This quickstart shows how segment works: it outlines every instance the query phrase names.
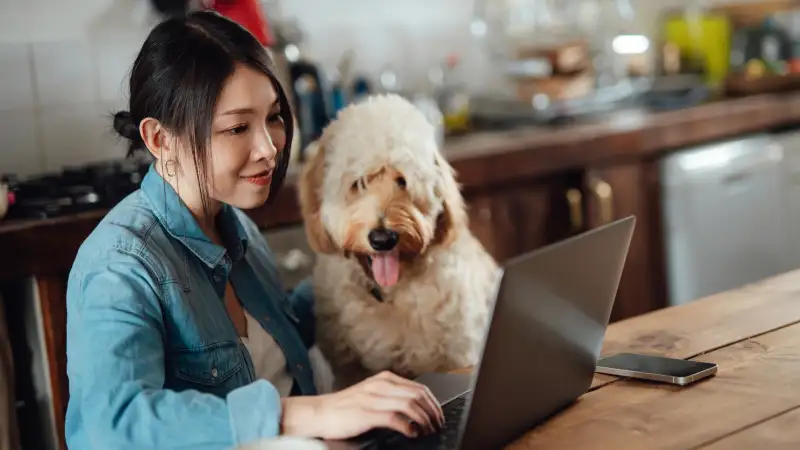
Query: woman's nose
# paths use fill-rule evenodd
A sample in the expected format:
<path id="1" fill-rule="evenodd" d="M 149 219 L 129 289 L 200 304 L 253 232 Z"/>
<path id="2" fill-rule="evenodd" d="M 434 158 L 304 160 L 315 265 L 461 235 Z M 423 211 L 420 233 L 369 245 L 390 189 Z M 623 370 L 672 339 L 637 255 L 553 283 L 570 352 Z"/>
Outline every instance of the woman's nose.
<path id="1" fill-rule="evenodd" d="M 262 133 L 257 142 L 255 146 L 255 153 L 256 159 L 265 159 L 270 160 L 274 159 L 277 153 L 277 149 L 268 131 L 269 130 L 264 129 Z"/>

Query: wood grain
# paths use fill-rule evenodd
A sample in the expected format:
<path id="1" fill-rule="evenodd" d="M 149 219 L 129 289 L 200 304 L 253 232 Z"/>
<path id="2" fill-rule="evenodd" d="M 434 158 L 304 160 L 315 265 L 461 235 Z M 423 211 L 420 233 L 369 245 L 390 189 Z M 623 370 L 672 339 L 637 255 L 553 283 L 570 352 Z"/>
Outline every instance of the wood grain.
<path id="1" fill-rule="evenodd" d="M 720 439 L 702 447 L 707 450 L 749 450 L 759 448 L 767 448 L 771 450 L 795 450 L 800 448 L 800 433 L 793 430 L 800 430 L 800 405 L 788 409 L 777 415 L 769 417 L 762 421 Z"/>
<path id="2" fill-rule="evenodd" d="M 630 352 L 688 359 L 769 331 L 778 329 L 800 321 L 800 304 L 797 300 L 800 295 L 800 271 L 794 271 L 734 290 L 715 295 L 684 305 L 664 309 L 612 324 L 607 332 L 603 347 L 602 354 L 607 356 L 623 352 Z M 616 377 L 596 375 L 591 388 L 596 389 L 616 380 Z"/>
<path id="3" fill-rule="evenodd" d="M 716 362 L 720 367 L 716 377 L 685 387 L 630 381 L 622 381 L 587 394 L 569 410 L 555 417 L 510 446 L 511 450 L 534 448 L 561 449 L 591 448 L 597 449 L 685 449 L 697 447 L 729 435 L 764 419 L 800 405 L 800 327 L 796 324 L 702 355 L 697 360 Z"/>
<path id="4" fill-rule="evenodd" d="M 66 450 L 64 434 L 64 422 L 69 396 L 69 389 L 66 368 L 66 277 L 56 276 L 40 276 L 35 279 L 42 316 L 45 345 L 48 365 L 48 377 L 52 394 L 52 403 L 57 435 L 57 444 L 60 450 Z"/>
<path id="5" fill-rule="evenodd" d="M 640 316 L 611 324 L 607 330 L 601 355 L 608 356 L 618 353 L 629 352 L 687 359 L 775 330 L 800 322 L 800 271 L 793 271 L 733 290 L 704 298 L 688 304 L 663 309 Z M 595 374 L 590 390 L 595 390 L 619 380 L 617 376 Z M 457 373 L 466 373 L 472 369 L 461 369 Z"/>

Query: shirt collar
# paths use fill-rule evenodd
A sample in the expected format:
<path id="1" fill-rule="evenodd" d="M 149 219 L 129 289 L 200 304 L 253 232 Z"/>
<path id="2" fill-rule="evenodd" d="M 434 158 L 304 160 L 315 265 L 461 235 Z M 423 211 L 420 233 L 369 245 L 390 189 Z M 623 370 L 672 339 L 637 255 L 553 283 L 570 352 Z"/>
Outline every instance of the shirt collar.
<path id="1" fill-rule="evenodd" d="M 220 235 L 225 247 L 214 244 L 208 236 L 206 236 L 189 210 L 170 184 L 166 182 L 156 170 L 154 163 L 150 167 L 141 184 L 141 189 L 151 205 L 152 211 L 162 226 L 172 237 L 180 242 L 196 255 L 200 259 L 209 266 L 214 267 L 218 265 L 227 252 L 233 261 L 241 259 L 246 252 L 248 240 L 244 229 L 233 208 L 229 205 L 223 203 L 217 219 Z"/>

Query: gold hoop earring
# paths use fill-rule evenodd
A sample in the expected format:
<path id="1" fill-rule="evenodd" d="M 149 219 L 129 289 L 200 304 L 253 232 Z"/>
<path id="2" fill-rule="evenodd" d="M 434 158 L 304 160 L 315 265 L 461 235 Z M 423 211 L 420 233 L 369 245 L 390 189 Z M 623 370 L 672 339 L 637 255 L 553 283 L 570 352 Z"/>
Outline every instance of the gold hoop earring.
<path id="1" fill-rule="evenodd" d="M 164 163 L 165 167 L 165 172 L 168 177 L 175 177 L 176 175 L 176 169 L 177 163 L 173 160 L 169 160 Z"/>

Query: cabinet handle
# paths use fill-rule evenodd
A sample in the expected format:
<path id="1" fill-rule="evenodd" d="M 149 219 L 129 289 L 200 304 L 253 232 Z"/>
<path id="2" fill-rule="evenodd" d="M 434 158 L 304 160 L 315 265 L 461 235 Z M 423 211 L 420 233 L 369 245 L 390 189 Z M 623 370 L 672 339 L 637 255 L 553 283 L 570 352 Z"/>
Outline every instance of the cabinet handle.
<path id="1" fill-rule="evenodd" d="M 598 225 L 606 224 L 612 221 L 614 217 L 613 198 L 613 191 L 611 186 L 606 182 L 602 180 L 595 180 L 592 184 L 592 189 L 599 203 L 599 221 Z"/>
<path id="2" fill-rule="evenodd" d="M 582 195 L 581 190 L 574 188 L 567 190 L 566 197 L 570 211 L 570 221 L 573 232 L 580 231 L 583 227 Z"/>

